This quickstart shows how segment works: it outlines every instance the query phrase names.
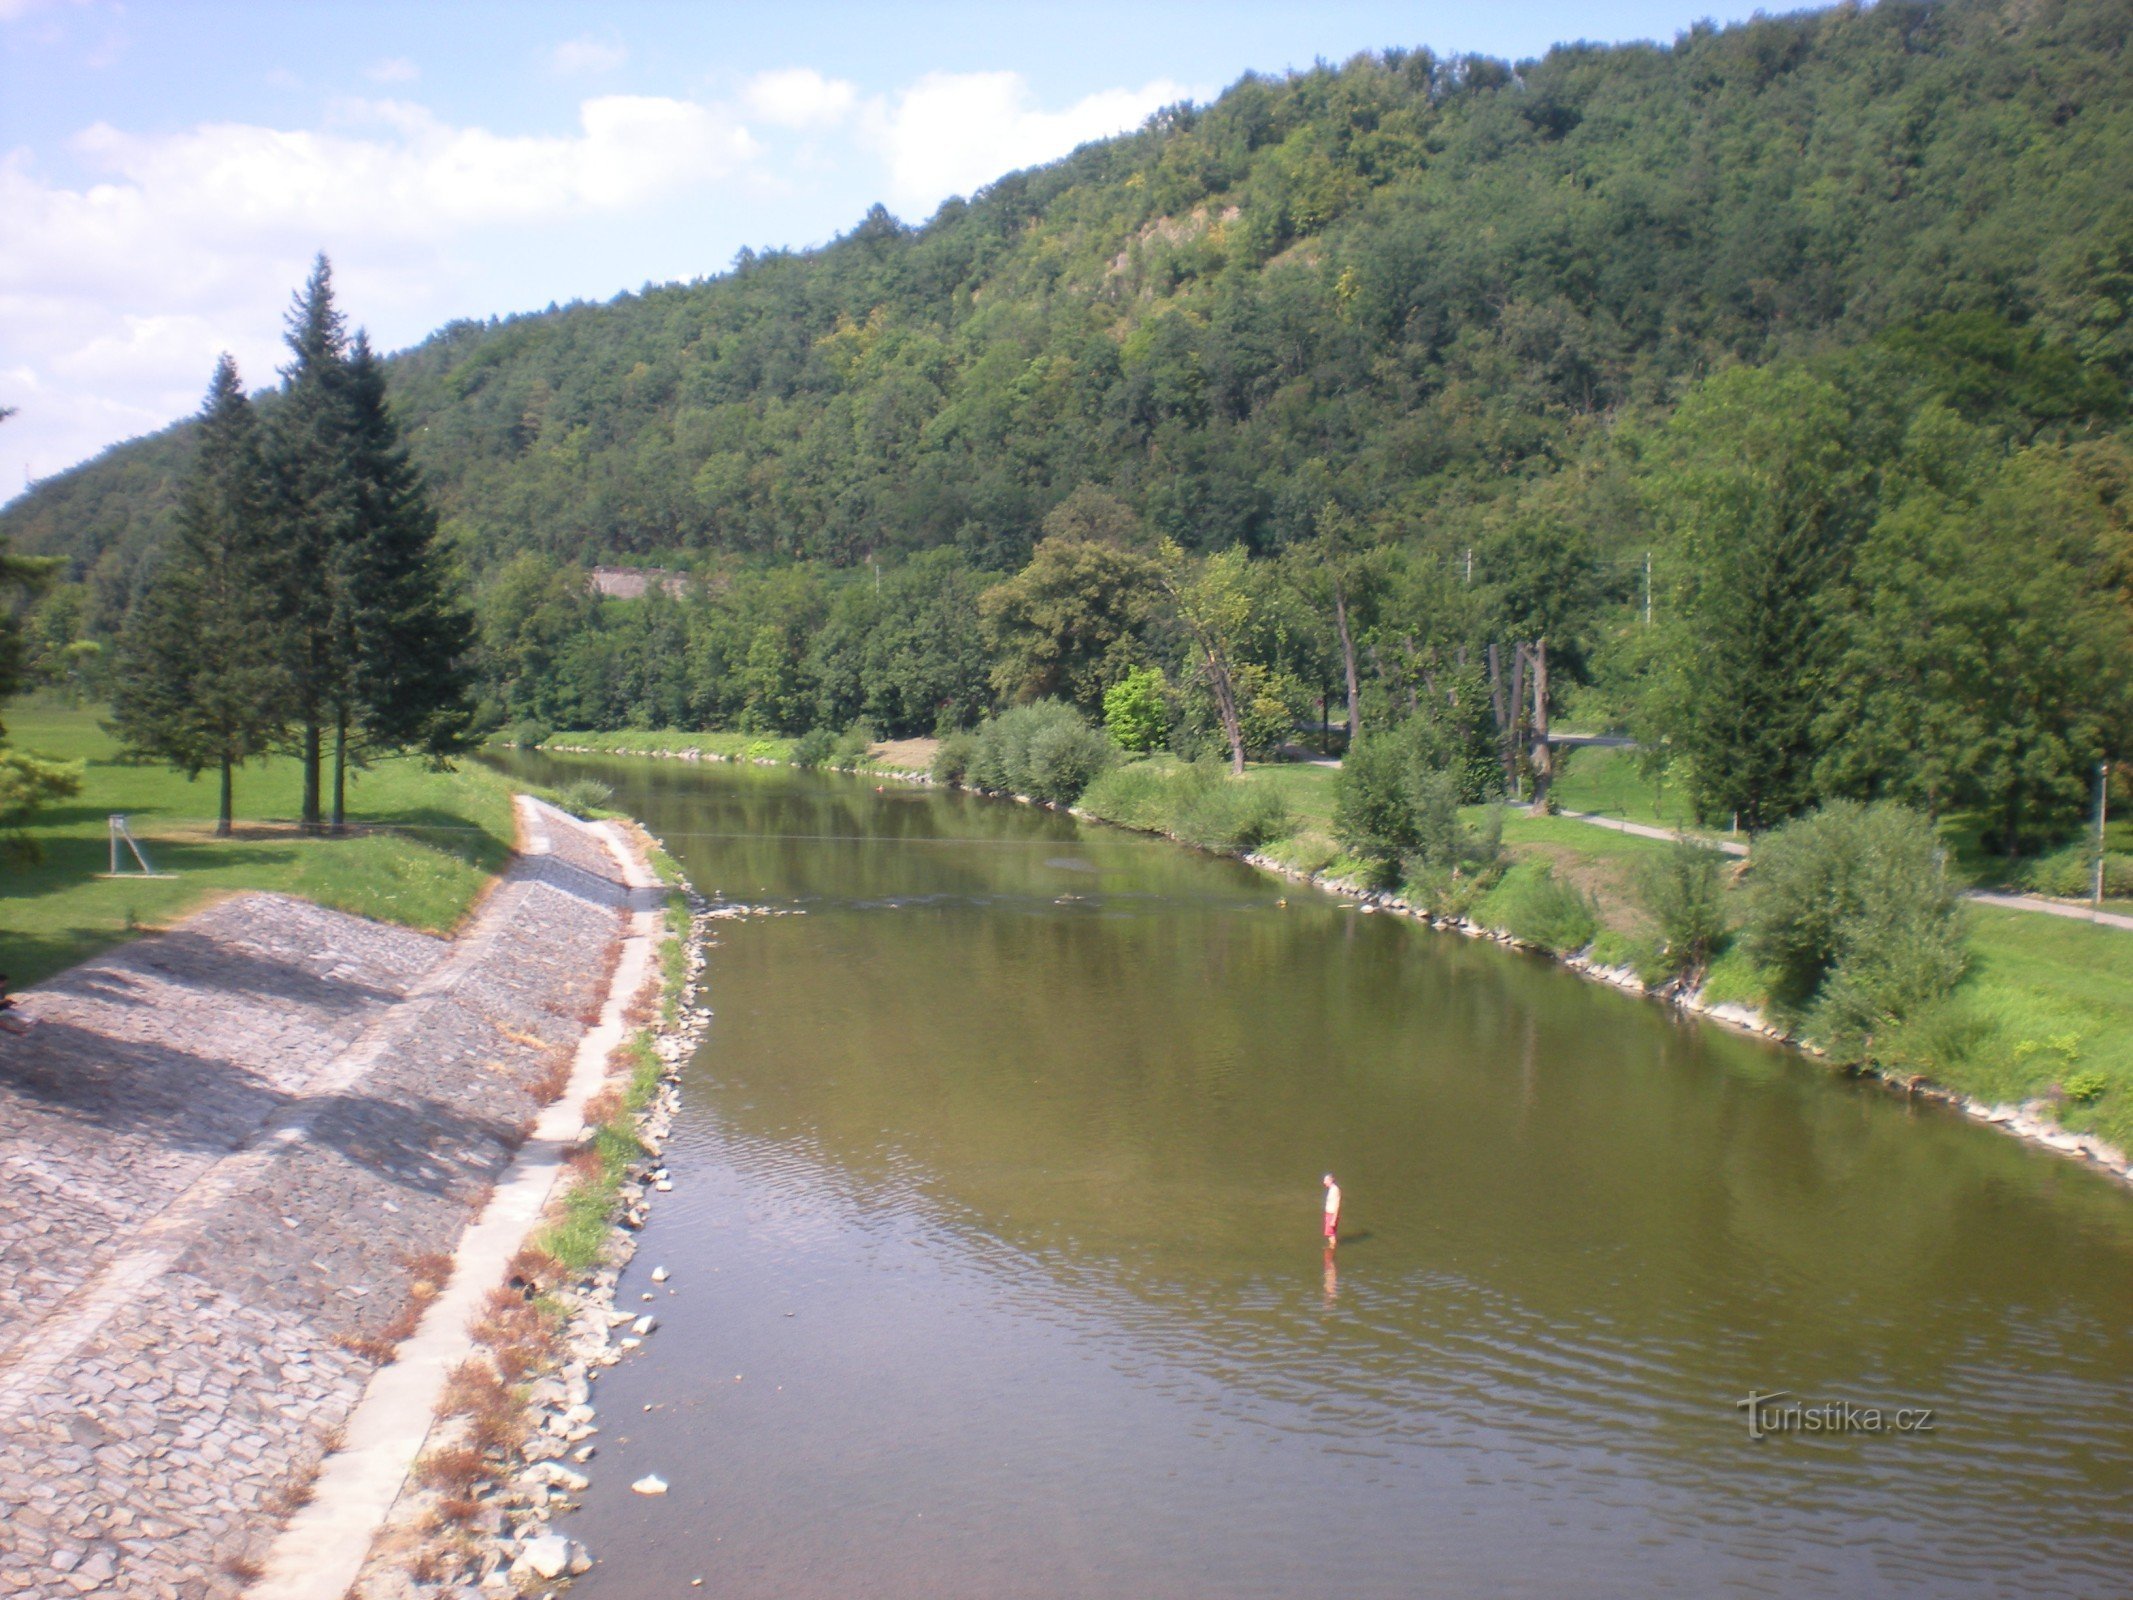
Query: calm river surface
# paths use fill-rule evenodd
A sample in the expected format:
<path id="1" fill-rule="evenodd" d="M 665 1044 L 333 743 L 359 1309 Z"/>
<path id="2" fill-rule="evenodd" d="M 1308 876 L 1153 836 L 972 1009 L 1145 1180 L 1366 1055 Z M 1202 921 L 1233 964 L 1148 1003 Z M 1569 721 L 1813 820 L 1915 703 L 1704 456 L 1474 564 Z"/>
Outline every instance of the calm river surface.
<path id="1" fill-rule="evenodd" d="M 806 913 L 722 924 L 707 972 L 714 1027 L 686 1075 L 670 1168 L 621 1301 L 662 1318 L 646 1347 L 601 1378 L 594 1486 L 565 1528 L 600 1558 L 580 1600 L 658 1597 L 1826 1596 L 2127 1594 L 2133 1543 L 2133 1197 L 2074 1165 L 1513 954 L 1354 909 L 1227 861 L 1010 804 L 748 767 L 522 758 L 532 777 L 598 776 L 673 849 L 702 891 Z M 1753 1389 L 1862 1406 L 1932 1406 L 1930 1434 L 1751 1440 L 1737 1402 Z M 1319 1248 L 1320 1173 L 1333 1170 L 1348 1199 L 1336 1270 Z M 626 1487 L 649 1471 L 672 1484 L 662 1499 Z"/>

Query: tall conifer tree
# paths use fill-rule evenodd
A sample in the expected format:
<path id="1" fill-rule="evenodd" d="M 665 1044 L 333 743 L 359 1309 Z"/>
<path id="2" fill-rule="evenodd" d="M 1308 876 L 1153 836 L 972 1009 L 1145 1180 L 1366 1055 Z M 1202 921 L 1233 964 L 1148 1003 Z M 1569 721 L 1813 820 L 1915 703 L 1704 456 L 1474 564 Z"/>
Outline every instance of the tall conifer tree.
<path id="1" fill-rule="evenodd" d="M 348 695 L 350 713 L 336 725 L 333 826 L 343 822 L 347 759 L 380 749 L 416 749 L 440 759 L 471 743 L 473 619 L 437 538 L 437 520 L 387 404 L 384 369 L 360 330 L 349 355 L 345 391 L 349 418 L 355 532 L 344 572 L 354 640 Z"/>
<path id="2" fill-rule="evenodd" d="M 288 684 L 273 615 L 279 586 L 269 536 L 267 495 L 257 425 L 231 356 L 218 361 L 201 416 L 198 456 L 183 486 L 174 528 L 159 568 L 129 617 L 121 642 L 113 718 L 129 748 L 168 762 L 193 777 L 212 767 L 219 772 L 218 836 L 232 831 L 234 767 L 269 748 L 282 731 Z"/>
<path id="3" fill-rule="evenodd" d="M 333 300 L 330 262 L 322 253 L 287 315 L 285 341 L 295 359 L 281 370 L 286 390 L 275 413 L 270 445 L 275 528 L 279 559 L 276 609 L 289 685 L 291 717 L 303 778 L 301 824 L 307 832 L 324 830 L 321 775 L 326 734 L 349 719 L 356 650 L 349 579 L 357 516 L 345 323 Z"/>

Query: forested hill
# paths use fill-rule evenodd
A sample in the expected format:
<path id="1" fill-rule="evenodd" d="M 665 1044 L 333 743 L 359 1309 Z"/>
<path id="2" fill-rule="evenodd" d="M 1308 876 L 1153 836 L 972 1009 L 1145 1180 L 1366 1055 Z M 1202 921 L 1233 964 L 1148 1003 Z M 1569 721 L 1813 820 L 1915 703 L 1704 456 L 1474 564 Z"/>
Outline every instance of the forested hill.
<path id="1" fill-rule="evenodd" d="M 710 553 L 853 561 L 953 543 L 977 566 L 1009 570 L 1027 555 L 1043 515 L 1079 484 L 1103 484 L 1189 548 L 1281 546 L 1336 496 L 1389 533 L 1476 518 L 1590 455 L 1614 421 L 1660 412 L 1711 370 L 1900 335 L 1988 409 L 2019 384 L 2026 422 L 2086 431 L 2119 415 L 2133 362 L 2133 106 L 2124 0 L 1889 0 L 1684 34 L 1673 46 L 1565 46 L 1524 65 L 1396 50 L 1281 78 L 1245 77 L 1207 108 L 1180 108 L 1048 167 L 1009 176 L 913 229 L 877 210 L 828 248 L 752 255 L 709 280 L 499 322 L 454 324 L 391 362 L 393 394 L 475 576 L 517 551 L 697 566 Z M 68 553 L 104 608 L 120 605 L 167 514 L 187 435 L 181 427 L 120 448 L 23 496 L 0 520 L 19 551 Z"/>

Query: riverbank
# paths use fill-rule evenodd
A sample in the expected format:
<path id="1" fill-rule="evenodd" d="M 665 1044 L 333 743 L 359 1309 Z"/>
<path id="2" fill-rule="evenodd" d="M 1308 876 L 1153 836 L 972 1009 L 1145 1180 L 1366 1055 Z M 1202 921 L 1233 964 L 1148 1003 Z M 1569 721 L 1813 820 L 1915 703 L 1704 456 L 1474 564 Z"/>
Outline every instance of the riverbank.
<path id="1" fill-rule="evenodd" d="M 314 1495 L 322 1463 L 346 1443 L 358 1403 L 456 1287 L 451 1258 L 470 1220 L 490 1207 L 536 1119 L 577 1092 L 572 1054 L 600 1013 L 619 954 L 630 874 L 601 831 L 526 801 L 524 851 L 451 942 L 276 895 L 241 894 L 24 992 L 0 1036 L 0 1111 L 11 1183 L 0 1190 L 0 1491 L 11 1542 L 0 1593 L 96 1592 L 234 1600 L 261 1572 L 280 1522 Z"/>
<path id="2" fill-rule="evenodd" d="M 2115 929 L 1976 903 L 1969 910 L 1970 968 L 1951 1007 L 1927 1026 L 1899 1035 L 1865 1072 L 1906 1093 L 1942 1098 L 1971 1115 L 2133 1179 L 2125 1152 L 2133 1146 L 2133 939 Z M 1363 864 L 1346 856 L 1332 832 L 1336 768 L 1296 763 L 1254 765 L 1236 785 L 1276 796 L 1287 816 L 1276 833 L 1234 846 L 1212 836 L 1190 837 L 1161 822 L 1081 808 L 1080 815 L 1243 858 L 1369 905 L 1546 955 L 1582 975 L 1816 1054 L 1769 1014 L 1767 983 L 1737 947 L 1725 948 L 1694 987 L 1651 981 L 1654 925 L 1642 902 L 1641 875 L 1671 844 L 1570 817 L 1508 812 L 1502 817 L 1504 851 L 1514 871 L 1457 918 L 1431 918 L 1396 893 L 1368 886 Z M 729 754 L 740 735 L 557 734 L 549 750 L 777 762 L 780 754 Z M 1532 937 L 1530 889 L 1542 871 L 1590 900 L 1593 930 L 1568 947 Z M 1570 798 L 1620 806 L 1632 795 L 1627 769 L 1612 752 L 1595 752 L 1585 786 L 1564 785 Z M 922 741 L 902 746 L 900 765 L 868 764 L 866 776 L 926 782 Z"/>
<path id="3" fill-rule="evenodd" d="M 424 1415 L 429 1420 L 401 1456 L 416 1455 L 348 1593 L 355 1600 L 410 1600 L 442 1594 L 523 1592 L 588 1571 L 596 1557 L 550 1527 L 590 1485 L 598 1431 L 598 1379 L 656 1332 L 659 1317 L 641 1307 L 617 1308 L 616 1287 L 655 1194 L 671 1189 L 661 1152 L 679 1102 L 677 1070 L 698 1045 L 711 1013 L 695 1002 L 711 925 L 746 908 L 712 908 L 695 898 L 667 853 L 632 824 L 639 855 L 660 881 L 661 912 L 639 911 L 640 930 L 657 939 L 656 955 L 631 993 L 617 987 L 608 1033 L 587 1043 L 598 1051 L 596 1088 L 562 1151 L 562 1183 L 551 1187 L 534 1223 L 511 1231 L 508 1260 L 492 1251 L 469 1284 L 481 1297 L 479 1315 L 451 1325 L 464 1331 Z M 294 1524 L 284 1535 L 293 1564 L 303 1561 L 309 1542 Z"/>
<path id="4" fill-rule="evenodd" d="M 351 776 L 351 833 L 337 838 L 304 837 L 295 828 L 301 781 L 296 761 L 278 757 L 247 764 L 236 775 L 237 822 L 233 838 L 213 837 L 215 790 L 212 774 L 193 781 L 165 767 L 129 762 L 99 724 L 100 710 L 29 699 L 9 703 L 5 717 L 14 748 L 82 764 L 82 792 L 43 811 L 23 834 L 40 859 L 8 863 L 0 882 L 0 970 L 19 989 L 148 932 L 167 928 L 223 895 L 243 891 L 275 891 L 365 918 L 445 936 L 458 928 L 510 858 L 515 826 L 510 787 L 477 761 L 451 771 L 431 771 L 415 758 L 389 758 Z M 110 875 L 107 816 L 126 814 L 159 877 Z"/>
<path id="5" fill-rule="evenodd" d="M 1935 1098 L 2055 1151 L 2081 1157 L 2133 1182 L 2126 1150 L 2133 1142 L 2133 940 L 2115 929 L 1986 905 L 1968 909 L 1970 969 L 1944 1011 L 1888 1041 L 1878 1059 L 1857 1069 L 1906 1093 Z M 1771 1014 L 1766 980 L 1738 948 L 1729 945 L 1693 983 L 1674 982 L 1654 972 L 1654 924 L 1642 901 L 1642 874 L 1673 841 L 1601 828 L 1571 817 L 1508 812 L 1501 817 L 1507 872 L 1456 914 L 1434 912 L 1398 891 L 1371 885 L 1362 864 L 1344 857 L 1332 836 L 1334 769 L 1290 766 L 1252 769 L 1237 783 L 1267 787 L 1282 797 L 1293 827 L 1235 853 L 1286 876 L 1353 898 L 1360 904 L 1544 955 L 1585 976 L 1819 1055 Z M 1535 909 L 1542 874 L 1584 896 L 1590 914 L 1563 919 L 1563 934 Z M 1175 838 L 1176 831 L 1144 818 L 1106 816 L 1099 805 L 1085 814 Z"/>

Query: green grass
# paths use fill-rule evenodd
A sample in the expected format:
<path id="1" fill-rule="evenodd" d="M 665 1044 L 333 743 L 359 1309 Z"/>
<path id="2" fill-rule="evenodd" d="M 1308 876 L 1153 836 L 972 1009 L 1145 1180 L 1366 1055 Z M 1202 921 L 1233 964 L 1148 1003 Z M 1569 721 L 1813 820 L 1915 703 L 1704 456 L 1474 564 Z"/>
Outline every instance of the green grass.
<path id="1" fill-rule="evenodd" d="M 1254 763 L 1248 767 L 1245 778 L 1248 783 L 1270 789 L 1282 799 L 1301 831 L 1313 831 L 1331 838 L 1335 787 L 1339 769 L 1304 763 L 1282 764 Z"/>
<path id="2" fill-rule="evenodd" d="M 612 1233 L 620 1185 L 631 1164 L 647 1152 L 636 1131 L 636 1120 L 657 1091 L 663 1072 L 651 1032 L 639 1029 L 620 1048 L 629 1073 L 620 1095 L 594 1130 L 592 1168 L 566 1192 L 554 1221 L 540 1231 L 535 1244 L 573 1273 L 586 1271 L 598 1262 Z M 665 910 L 667 933 L 658 949 L 661 971 L 660 1011 L 663 1027 L 675 1025 L 686 984 L 687 939 L 690 923 L 680 867 L 663 848 L 655 846 L 649 852 L 652 867 L 669 889 Z"/>
<path id="3" fill-rule="evenodd" d="M 1561 769 L 1551 791 L 1561 808 L 1678 829 L 1690 827 L 1694 821 L 1687 798 L 1672 784 L 1650 778 L 1638 770 L 1635 751 L 1605 747 L 1577 747 L 1557 752 Z"/>
<path id="4" fill-rule="evenodd" d="M 509 786 L 474 761 L 440 774 L 409 758 L 384 761 L 350 779 L 349 804 L 354 833 L 337 839 L 302 838 L 293 831 L 301 792 L 296 762 L 277 758 L 240 769 L 236 782 L 237 836 L 223 841 L 211 837 L 216 791 L 212 775 L 193 783 L 166 768 L 121 762 L 115 742 L 97 726 L 100 712 L 26 701 L 8 705 L 4 718 L 14 748 L 84 763 L 82 793 L 48 808 L 29 832 L 44 853 L 38 864 L 0 868 L 0 967 L 14 987 L 34 982 L 143 931 L 168 925 L 222 892 L 265 889 L 296 895 L 355 914 L 443 933 L 454 927 L 508 858 L 515 830 Z M 98 878 L 109 869 L 107 814 L 126 813 L 162 879 Z"/>
<path id="5" fill-rule="evenodd" d="M 1947 1087 L 1996 1103 L 2013 1103 L 2045 1094 L 2079 1072 L 2096 1073 L 2107 1086 L 2088 1106 L 2064 1105 L 2059 1119 L 2069 1130 L 2097 1132 L 2122 1147 L 2133 1145 L 2133 933 L 2032 913 L 1974 906 L 1970 912 L 1972 968 L 1958 992 L 1958 1014 L 1953 1023 L 1911 1041 L 1920 1068 Z"/>

